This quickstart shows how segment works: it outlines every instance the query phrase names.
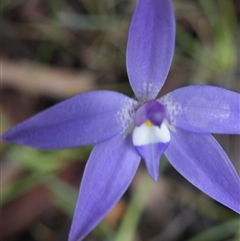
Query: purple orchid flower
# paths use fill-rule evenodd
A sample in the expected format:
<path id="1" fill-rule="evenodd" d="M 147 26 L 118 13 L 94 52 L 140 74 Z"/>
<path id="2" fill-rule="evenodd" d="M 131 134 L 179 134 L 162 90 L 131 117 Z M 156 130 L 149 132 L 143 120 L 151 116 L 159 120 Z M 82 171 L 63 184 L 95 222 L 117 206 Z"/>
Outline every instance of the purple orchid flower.
<path id="1" fill-rule="evenodd" d="M 95 144 L 86 166 L 82 181 L 71 230 L 69 240 L 76 241 L 82 240 L 102 219 L 121 197 L 129 186 L 137 170 L 141 157 L 144 161 L 150 175 L 156 182 L 159 177 L 160 158 L 164 153 L 173 167 L 195 186 L 214 199 L 240 214 L 240 179 L 231 162 L 223 150 L 210 133 L 227 134 L 240 134 L 240 97 L 238 93 L 217 87 L 201 85 L 184 87 L 169 93 L 158 99 L 155 99 L 165 81 L 169 71 L 174 51 L 175 37 L 175 20 L 171 0 L 139 0 L 134 14 L 129 33 L 127 48 L 127 70 L 130 82 L 138 101 L 116 92 L 110 91 L 91 91 L 77 95 L 46 110 L 7 131 L 2 137 L 3 140 L 42 149 L 58 149 Z"/>

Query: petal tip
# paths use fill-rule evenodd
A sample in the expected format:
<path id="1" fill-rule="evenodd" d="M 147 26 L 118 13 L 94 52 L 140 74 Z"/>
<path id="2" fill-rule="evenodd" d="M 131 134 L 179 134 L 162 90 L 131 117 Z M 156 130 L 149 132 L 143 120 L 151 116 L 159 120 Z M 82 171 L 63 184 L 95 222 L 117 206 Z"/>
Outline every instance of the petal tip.
<path id="1" fill-rule="evenodd" d="M 154 182 L 158 182 L 160 174 L 159 176 L 159 172 L 155 172 L 157 173 L 149 173 L 150 177 L 152 178 Z"/>

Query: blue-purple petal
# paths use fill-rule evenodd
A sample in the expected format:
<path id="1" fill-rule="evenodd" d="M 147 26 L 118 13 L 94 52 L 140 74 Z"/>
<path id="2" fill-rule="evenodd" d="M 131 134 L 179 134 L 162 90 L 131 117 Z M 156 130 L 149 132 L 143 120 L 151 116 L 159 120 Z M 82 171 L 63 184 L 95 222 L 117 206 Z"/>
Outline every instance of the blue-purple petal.
<path id="1" fill-rule="evenodd" d="M 92 91 L 77 95 L 50 108 L 36 115 L 22 123 L 14 127 L 2 135 L 1 139 L 7 141 L 19 144 L 27 145 L 33 147 L 43 149 L 59 149 L 94 144 L 108 139 L 124 131 L 133 120 L 133 113 L 137 102 L 130 98 L 122 94 L 111 91 Z"/>
<path id="2" fill-rule="evenodd" d="M 219 87 L 200 85 L 190 86 L 181 88 L 173 91 L 159 99 L 160 102 L 165 105 L 169 113 L 171 125 L 172 124 L 185 130 L 200 133 L 208 133 L 231 134 L 240 134 L 240 94 L 236 92 L 224 89 Z"/>
<path id="3" fill-rule="evenodd" d="M 169 143 L 153 143 L 155 144 L 150 144 L 139 146 L 135 146 L 136 149 L 139 154 L 143 159 L 147 168 L 149 174 L 154 181 L 156 181 L 159 179 L 160 169 L 160 160 L 163 153 L 167 147 Z"/>
<path id="4" fill-rule="evenodd" d="M 189 132 L 176 128 L 176 130 L 171 132 L 171 141 L 169 146 L 165 152 L 167 158 L 174 168 L 190 182 L 205 193 L 217 201 L 237 212 L 240 213 L 240 180 L 238 175 L 231 162 L 221 147 L 210 134 L 198 134 Z"/>
<path id="5" fill-rule="evenodd" d="M 127 47 L 127 69 L 131 85 L 135 94 L 140 101 L 154 99 L 157 95 L 164 83 L 168 74 L 172 60 L 175 42 L 175 22 L 173 8 L 171 0 L 139 0 L 136 8 L 130 28 Z"/>
<path id="6" fill-rule="evenodd" d="M 96 145 L 93 150 L 87 163 L 80 189 L 70 234 L 69 241 L 80 241 L 97 225 L 122 196 L 130 184 L 136 172 L 140 161 L 140 157 L 133 147 L 130 135 L 124 138 L 121 134 L 112 139 Z"/>

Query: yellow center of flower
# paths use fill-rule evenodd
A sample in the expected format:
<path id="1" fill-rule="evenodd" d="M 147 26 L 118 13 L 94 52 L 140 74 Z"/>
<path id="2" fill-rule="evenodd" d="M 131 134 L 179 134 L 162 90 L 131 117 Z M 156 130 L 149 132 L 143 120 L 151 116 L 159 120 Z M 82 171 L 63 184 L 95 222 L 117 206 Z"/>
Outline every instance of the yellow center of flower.
<path id="1" fill-rule="evenodd" d="M 144 124 L 149 127 L 152 126 L 154 126 L 152 122 L 148 120 L 144 123 Z"/>

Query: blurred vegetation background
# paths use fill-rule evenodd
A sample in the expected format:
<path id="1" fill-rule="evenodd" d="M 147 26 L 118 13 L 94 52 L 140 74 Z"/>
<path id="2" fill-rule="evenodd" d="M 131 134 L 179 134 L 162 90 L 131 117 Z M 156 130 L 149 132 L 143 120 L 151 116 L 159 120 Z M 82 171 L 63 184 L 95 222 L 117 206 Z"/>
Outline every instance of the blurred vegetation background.
<path id="1" fill-rule="evenodd" d="M 14 125 L 68 97 L 84 91 L 98 89 L 111 89 L 133 96 L 128 80 L 125 63 L 128 29 L 135 6 L 135 0 L 1 0 L 1 103 L 1 133 Z M 239 219 L 237 214 L 213 200 L 195 188 L 176 172 L 163 156 L 161 163 L 161 178 L 156 184 L 149 178 L 144 164 L 142 164 L 131 186 L 124 196 L 103 221 L 86 239 L 86 241 L 233 241 L 240 241 Z M 25 147 L 5 143 L 1 143 L 1 241 L 67 241 L 79 185 L 91 147 L 78 148 L 56 151 L 40 151 Z M 240 5 L 238 0 L 174 0 L 177 29 L 176 47 L 173 64 L 166 83 L 159 96 L 181 86 L 196 84 L 208 84 L 220 86 L 240 92 L 239 37 Z M 239 172 L 240 142 L 239 136 L 216 136 Z"/>

